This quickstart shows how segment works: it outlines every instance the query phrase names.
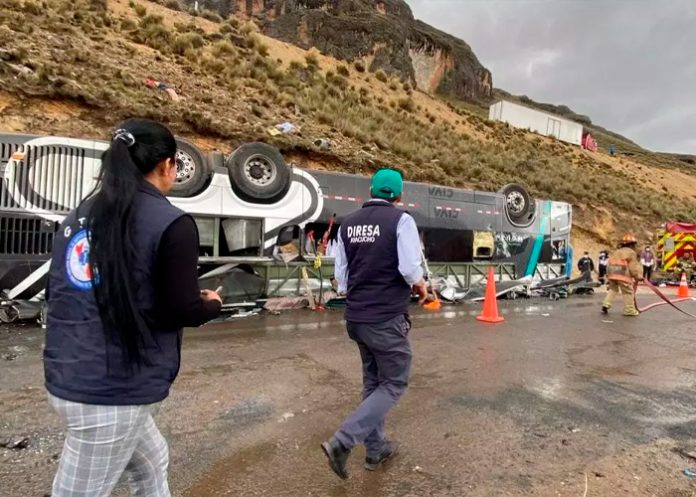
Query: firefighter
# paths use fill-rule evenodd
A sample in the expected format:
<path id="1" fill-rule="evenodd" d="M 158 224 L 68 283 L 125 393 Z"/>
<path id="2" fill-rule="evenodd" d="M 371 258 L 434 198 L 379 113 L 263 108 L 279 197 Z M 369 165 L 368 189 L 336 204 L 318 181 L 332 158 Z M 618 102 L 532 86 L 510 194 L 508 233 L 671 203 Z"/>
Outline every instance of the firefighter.
<path id="1" fill-rule="evenodd" d="M 625 234 L 620 243 L 620 248 L 610 255 L 607 267 L 608 291 L 607 296 L 602 305 L 602 313 L 607 314 L 611 306 L 612 301 L 615 296 L 620 293 L 624 301 L 624 316 L 638 316 L 639 313 L 635 306 L 634 283 L 640 281 L 641 277 L 641 268 L 636 250 L 637 240 L 632 234 Z"/>
<path id="2" fill-rule="evenodd" d="M 678 280 L 682 274 L 686 275 L 687 282 L 691 281 L 695 264 L 694 257 L 692 252 L 687 252 L 678 260 L 678 271 L 676 275 Z"/>

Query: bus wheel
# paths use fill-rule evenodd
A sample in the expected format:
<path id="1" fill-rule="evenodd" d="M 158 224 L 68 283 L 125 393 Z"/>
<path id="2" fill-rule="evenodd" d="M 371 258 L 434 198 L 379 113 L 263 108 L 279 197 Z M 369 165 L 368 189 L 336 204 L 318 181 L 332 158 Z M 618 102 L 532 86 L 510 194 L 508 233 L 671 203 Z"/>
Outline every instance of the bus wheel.
<path id="1" fill-rule="evenodd" d="M 175 197 L 190 197 L 200 193 L 207 180 L 210 173 L 207 161 L 204 156 L 197 147 L 185 140 L 177 138 L 177 152 L 175 158 L 177 171 L 175 183 L 170 194 Z"/>
<path id="2" fill-rule="evenodd" d="M 0 308 L 0 322 L 5 323 L 11 323 L 17 320 L 19 316 L 19 311 L 16 306 L 11 304 Z"/>
<path id="3" fill-rule="evenodd" d="M 509 184 L 500 191 L 504 198 L 506 213 L 510 221 L 517 226 L 527 226 L 534 220 L 535 206 L 533 200 L 525 188 L 517 184 Z"/>
<path id="4" fill-rule="evenodd" d="M 278 202 L 287 192 L 290 185 L 290 170 L 281 154 L 276 148 L 263 143 L 249 143 L 241 146 L 231 154 L 226 163 L 232 186 L 236 194 L 244 201 L 268 204 Z"/>

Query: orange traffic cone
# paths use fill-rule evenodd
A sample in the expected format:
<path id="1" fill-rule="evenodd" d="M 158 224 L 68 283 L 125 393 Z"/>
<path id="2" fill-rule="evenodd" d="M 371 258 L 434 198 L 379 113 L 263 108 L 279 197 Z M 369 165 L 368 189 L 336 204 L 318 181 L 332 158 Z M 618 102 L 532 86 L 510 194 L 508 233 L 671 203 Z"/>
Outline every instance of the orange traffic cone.
<path id="1" fill-rule="evenodd" d="M 683 271 L 678 291 L 678 297 L 682 297 L 685 298 L 689 297 L 689 288 L 685 273 Z"/>
<path id="2" fill-rule="evenodd" d="M 477 316 L 477 320 L 488 323 L 499 323 L 504 321 L 504 318 L 498 314 L 497 299 L 495 285 L 495 279 L 493 267 L 490 267 L 488 273 L 487 284 L 484 301 L 483 311 L 481 315 Z"/>

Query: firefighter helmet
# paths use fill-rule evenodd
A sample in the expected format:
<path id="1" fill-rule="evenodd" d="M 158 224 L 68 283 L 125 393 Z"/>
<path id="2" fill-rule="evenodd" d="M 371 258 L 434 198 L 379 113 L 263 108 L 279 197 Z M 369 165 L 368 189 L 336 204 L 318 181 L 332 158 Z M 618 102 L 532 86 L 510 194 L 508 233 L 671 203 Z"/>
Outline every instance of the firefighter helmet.
<path id="1" fill-rule="evenodd" d="M 621 240 L 621 244 L 622 246 L 633 245 L 637 244 L 637 240 L 633 234 L 628 233 L 623 236 Z"/>

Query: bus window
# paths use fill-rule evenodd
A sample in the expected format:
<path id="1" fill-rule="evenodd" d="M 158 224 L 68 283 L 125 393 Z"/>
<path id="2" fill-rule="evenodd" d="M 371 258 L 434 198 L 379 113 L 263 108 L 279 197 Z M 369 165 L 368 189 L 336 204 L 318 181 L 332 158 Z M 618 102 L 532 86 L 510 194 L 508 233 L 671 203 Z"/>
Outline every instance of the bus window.
<path id="1" fill-rule="evenodd" d="M 215 242 L 217 227 L 216 228 L 217 218 L 206 218 L 196 217 L 194 218 L 199 234 L 199 256 L 213 256 L 217 255 L 217 248 Z"/>
<path id="2" fill-rule="evenodd" d="M 477 260 L 487 259 L 491 259 L 493 256 L 495 245 L 495 240 L 493 232 L 481 231 L 474 231 L 473 242 L 473 258 Z"/>
<path id="3" fill-rule="evenodd" d="M 473 244 L 474 236 L 473 231 L 465 230 L 429 229 L 423 229 L 423 241 L 425 249 L 425 256 L 430 260 L 441 262 L 473 262 Z"/>
<path id="4" fill-rule="evenodd" d="M 553 240 L 551 243 L 551 262 L 558 262 L 565 263 L 566 259 L 566 244 L 565 240 Z"/>
<path id="5" fill-rule="evenodd" d="M 323 250 L 323 256 L 329 258 L 335 257 L 335 253 L 339 229 L 340 225 L 334 223 L 329 231 L 329 223 L 308 223 L 304 230 L 304 237 L 303 252 L 308 255 L 315 255 Z M 326 247 L 323 247 L 324 238 L 326 241 Z"/>
<path id="6" fill-rule="evenodd" d="M 529 242 L 529 236 L 521 233 L 495 233 L 495 251 L 494 258 L 497 260 L 507 260 L 511 259 L 525 251 Z"/>
<path id="7" fill-rule="evenodd" d="M 263 224 L 261 219 L 228 218 L 221 221 L 222 231 L 225 237 L 221 237 L 219 247 L 220 256 L 259 256 L 261 253 Z"/>
<path id="8" fill-rule="evenodd" d="M 276 243 L 273 249 L 272 256 L 276 259 L 281 260 L 286 263 L 300 259 L 300 228 L 296 225 L 283 227 L 278 235 Z"/>

